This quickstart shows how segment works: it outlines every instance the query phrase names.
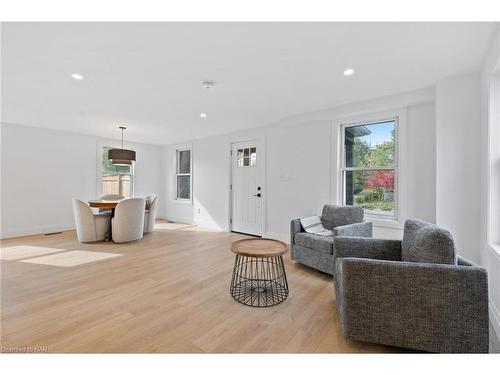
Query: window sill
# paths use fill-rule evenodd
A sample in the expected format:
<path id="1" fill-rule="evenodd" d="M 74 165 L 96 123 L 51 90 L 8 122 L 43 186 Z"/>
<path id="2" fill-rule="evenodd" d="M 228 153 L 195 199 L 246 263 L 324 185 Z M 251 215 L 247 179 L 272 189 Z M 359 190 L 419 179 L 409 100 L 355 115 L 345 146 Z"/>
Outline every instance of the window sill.
<path id="1" fill-rule="evenodd" d="M 500 245 L 498 244 L 488 243 L 488 246 L 493 253 L 500 259 Z"/>
<path id="2" fill-rule="evenodd" d="M 387 228 L 392 229 L 403 230 L 403 226 L 399 221 L 395 220 L 383 219 L 375 218 L 365 217 L 365 221 L 367 221 L 372 222 L 375 227 Z"/>
<path id="3" fill-rule="evenodd" d="M 175 199 L 171 201 L 173 202 L 171 203 L 179 205 L 191 206 L 193 205 L 193 201 L 191 200 L 177 200 Z"/>

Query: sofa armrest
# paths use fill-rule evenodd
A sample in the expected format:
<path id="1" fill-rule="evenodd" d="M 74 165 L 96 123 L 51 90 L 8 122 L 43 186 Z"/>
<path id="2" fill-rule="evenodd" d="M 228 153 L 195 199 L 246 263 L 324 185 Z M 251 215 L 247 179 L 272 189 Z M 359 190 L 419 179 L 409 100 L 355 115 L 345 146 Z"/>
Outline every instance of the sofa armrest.
<path id="1" fill-rule="evenodd" d="M 401 240 L 392 240 L 357 237 L 350 237 L 340 236 L 334 238 L 334 242 L 333 253 L 335 258 L 341 258 L 350 257 L 398 261 L 401 260 Z"/>
<path id="2" fill-rule="evenodd" d="M 295 235 L 298 233 L 303 232 L 303 229 L 299 219 L 292 219 L 291 222 L 290 237 L 291 235 L 290 241 L 290 245 L 296 244 L 295 243 Z"/>
<path id="3" fill-rule="evenodd" d="M 488 352 L 489 346 L 488 293 L 487 272 L 482 267 L 402 262 L 352 258 L 341 258 L 336 261 L 336 277 L 341 278 L 336 285 L 341 308 L 340 313 L 345 334 L 356 339 L 434 352 Z"/>
<path id="4" fill-rule="evenodd" d="M 333 232 L 335 236 L 341 236 L 364 237 L 372 237 L 372 222 L 359 222 L 361 223 L 356 223 L 340 226 L 334 228 Z"/>

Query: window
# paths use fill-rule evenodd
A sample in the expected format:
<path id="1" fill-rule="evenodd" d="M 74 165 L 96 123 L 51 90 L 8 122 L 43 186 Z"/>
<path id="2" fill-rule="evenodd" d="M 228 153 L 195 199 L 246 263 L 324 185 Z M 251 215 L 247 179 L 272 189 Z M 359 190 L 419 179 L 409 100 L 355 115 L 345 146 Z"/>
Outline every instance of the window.
<path id="1" fill-rule="evenodd" d="M 251 147 L 253 148 L 238 149 L 237 156 L 237 163 L 238 167 L 255 166 L 256 166 L 257 158 L 256 147 Z"/>
<path id="2" fill-rule="evenodd" d="M 176 200 L 180 200 L 187 201 L 191 200 L 192 180 L 192 176 L 191 149 L 178 149 L 176 152 Z"/>
<path id="3" fill-rule="evenodd" d="M 397 144 L 397 119 L 342 126 L 343 153 L 342 160 L 342 186 L 343 204 L 348 205 L 356 205 L 364 208 L 366 217 L 388 220 L 396 220 L 396 201 L 397 158 L 396 154 Z"/>
<path id="4" fill-rule="evenodd" d="M 101 195 L 118 194 L 122 195 L 126 197 L 131 197 L 133 194 L 133 172 L 134 174 L 133 166 L 117 166 L 112 164 L 108 157 L 108 151 L 113 147 L 103 146 L 102 161 L 101 190 Z"/>

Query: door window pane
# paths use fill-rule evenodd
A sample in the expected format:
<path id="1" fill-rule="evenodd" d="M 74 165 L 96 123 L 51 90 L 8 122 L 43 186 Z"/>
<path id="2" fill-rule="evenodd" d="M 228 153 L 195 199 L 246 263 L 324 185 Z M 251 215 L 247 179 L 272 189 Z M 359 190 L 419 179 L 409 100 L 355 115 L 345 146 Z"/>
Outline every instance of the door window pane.
<path id="1" fill-rule="evenodd" d="M 244 152 L 243 149 L 238 149 L 237 158 L 237 163 L 238 167 L 243 167 Z"/>
<path id="2" fill-rule="evenodd" d="M 255 166 L 256 164 L 256 148 L 251 148 L 250 151 L 250 164 L 251 166 Z"/>
<path id="3" fill-rule="evenodd" d="M 395 121 L 391 120 L 386 122 L 348 127 L 344 129 L 344 144 L 345 167 L 387 167 L 394 166 L 395 156 Z"/>
<path id="4" fill-rule="evenodd" d="M 252 148 L 238 149 L 237 154 L 237 165 L 238 167 L 251 166 L 255 166 L 256 164 L 256 148 L 254 147 Z"/>

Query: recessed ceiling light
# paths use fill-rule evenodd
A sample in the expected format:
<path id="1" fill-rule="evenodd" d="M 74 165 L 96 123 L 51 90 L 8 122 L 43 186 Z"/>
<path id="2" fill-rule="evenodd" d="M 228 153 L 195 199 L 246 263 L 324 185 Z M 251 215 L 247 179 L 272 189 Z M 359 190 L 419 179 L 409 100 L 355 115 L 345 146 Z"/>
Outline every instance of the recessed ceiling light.
<path id="1" fill-rule="evenodd" d="M 200 113 L 200 117 L 202 118 L 206 118 L 207 116 L 207 114 L 205 113 Z"/>
<path id="2" fill-rule="evenodd" d="M 348 70 L 347 68 L 344 72 L 344 75 L 347 76 L 349 76 L 354 74 L 354 69 L 350 68 Z"/>
<path id="3" fill-rule="evenodd" d="M 71 75 L 73 79 L 78 80 L 83 80 L 83 76 L 81 74 L 75 73 Z"/>

